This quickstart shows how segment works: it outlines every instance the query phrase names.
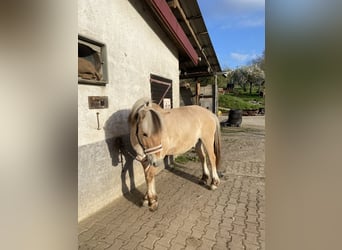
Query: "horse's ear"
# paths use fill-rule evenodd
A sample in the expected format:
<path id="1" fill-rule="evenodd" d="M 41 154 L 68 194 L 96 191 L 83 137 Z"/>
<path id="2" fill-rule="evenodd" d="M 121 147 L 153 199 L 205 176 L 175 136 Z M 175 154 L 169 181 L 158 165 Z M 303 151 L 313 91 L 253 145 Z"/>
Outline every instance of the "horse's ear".
<path id="1" fill-rule="evenodd" d="M 138 121 L 139 115 L 139 111 L 143 108 L 149 107 L 150 109 L 152 106 L 152 100 L 149 100 L 151 99 L 144 97 L 146 98 L 142 98 L 135 102 L 135 103 L 132 108 L 131 112 L 128 118 L 128 122 L 131 124 L 133 124 Z"/>
<path id="2" fill-rule="evenodd" d="M 152 107 L 152 103 L 153 105 L 152 100 L 148 100 L 145 102 L 145 106 L 148 107 Z"/>

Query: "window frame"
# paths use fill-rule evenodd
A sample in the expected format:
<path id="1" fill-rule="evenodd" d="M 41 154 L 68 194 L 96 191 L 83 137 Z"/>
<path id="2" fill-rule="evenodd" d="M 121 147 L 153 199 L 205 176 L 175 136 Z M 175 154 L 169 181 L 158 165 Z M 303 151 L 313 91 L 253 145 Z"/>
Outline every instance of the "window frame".
<path id="1" fill-rule="evenodd" d="M 95 85 L 105 86 L 108 82 L 108 78 L 107 57 L 107 48 L 106 44 L 88 37 L 79 34 L 78 37 L 78 45 L 81 41 L 81 44 L 85 45 L 91 48 L 95 47 L 100 49 L 100 60 L 102 72 L 102 79 L 100 80 L 93 80 L 83 79 L 79 77 L 78 78 L 78 84 L 82 84 Z"/>
<path id="2" fill-rule="evenodd" d="M 164 104 L 163 102 L 168 93 L 170 93 L 170 96 L 166 98 L 170 98 L 171 104 L 171 109 L 173 106 L 173 83 L 172 79 L 170 79 L 163 77 L 159 75 L 153 74 L 151 72 L 150 76 L 150 80 L 151 94 L 152 100 L 154 95 L 153 91 L 152 84 L 156 84 L 160 85 L 165 86 L 165 89 L 163 90 L 163 94 L 161 95 L 159 100 L 154 100 L 152 101 L 156 101 L 157 104 L 162 107 L 164 106 Z"/>

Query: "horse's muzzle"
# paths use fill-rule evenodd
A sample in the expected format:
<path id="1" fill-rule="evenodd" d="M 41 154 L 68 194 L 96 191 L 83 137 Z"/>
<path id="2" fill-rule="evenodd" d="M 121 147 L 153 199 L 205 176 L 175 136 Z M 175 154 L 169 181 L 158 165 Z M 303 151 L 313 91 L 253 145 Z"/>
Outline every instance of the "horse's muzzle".
<path id="1" fill-rule="evenodd" d="M 161 160 L 157 159 L 154 155 L 147 155 L 147 159 L 150 164 L 155 167 L 158 167 L 160 164 Z"/>

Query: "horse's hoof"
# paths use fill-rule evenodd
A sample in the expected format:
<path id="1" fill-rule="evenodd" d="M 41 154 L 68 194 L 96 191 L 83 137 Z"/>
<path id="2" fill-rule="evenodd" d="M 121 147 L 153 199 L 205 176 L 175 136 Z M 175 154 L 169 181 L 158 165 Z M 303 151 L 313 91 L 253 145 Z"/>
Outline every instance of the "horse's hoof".
<path id="1" fill-rule="evenodd" d="M 146 201 L 145 198 L 142 202 L 142 206 L 144 207 L 148 207 L 149 203 L 147 199 Z"/>
<path id="2" fill-rule="evenodd" d="M 150 211 L 153 212 L 157 210 L 158 208 L 158 202 L 155 202 L 151 204 L 149 208 Z"/>
<path id="3" fill-rule="evenodd" d="M 219 179 L 215 179 L 213 178 L 211 185 L 211 190 L 213 190 L 217 189 L 218 185 L 220 184 L 220 180 Z"/>

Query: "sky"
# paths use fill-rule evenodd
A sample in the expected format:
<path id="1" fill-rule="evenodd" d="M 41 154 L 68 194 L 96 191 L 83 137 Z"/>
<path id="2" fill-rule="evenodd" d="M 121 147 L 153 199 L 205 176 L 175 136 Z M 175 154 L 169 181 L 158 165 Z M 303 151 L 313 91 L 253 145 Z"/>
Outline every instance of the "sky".
<path id="1" fill-rule="evenodd" d="M 265 0 L 198 0 L 199 6 L 217 56 L 222 70 L 228 69 L 235 69 L 241 66 L 247 65 L 250 61 L 261 55 L 265 49 Z"/>

